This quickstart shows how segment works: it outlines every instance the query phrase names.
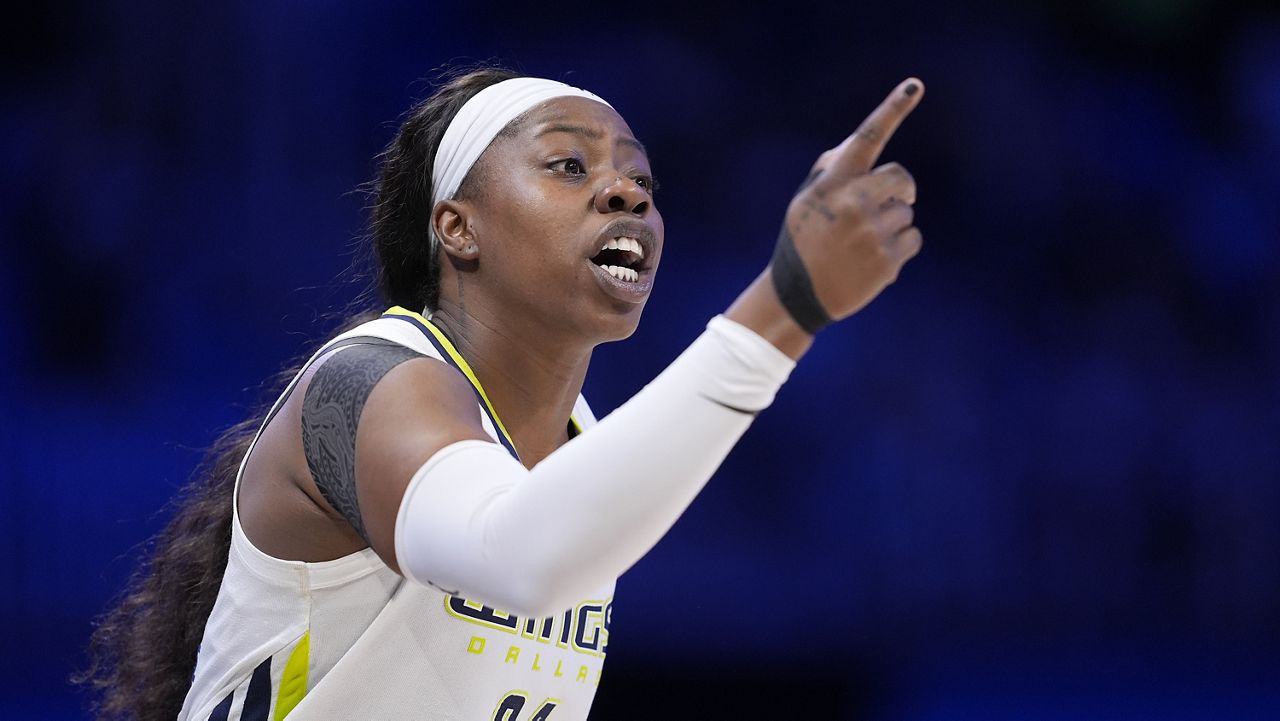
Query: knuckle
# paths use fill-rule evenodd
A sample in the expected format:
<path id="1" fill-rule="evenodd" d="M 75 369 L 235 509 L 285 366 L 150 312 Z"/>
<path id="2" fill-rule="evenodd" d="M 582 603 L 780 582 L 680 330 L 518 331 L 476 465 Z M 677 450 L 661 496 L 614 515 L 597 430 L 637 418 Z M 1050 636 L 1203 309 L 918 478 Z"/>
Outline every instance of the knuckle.
<path id="1" fill-rule="evenodd" d="M 847 203 L 845 211 L 855 222 L 864 223 L 875 223 L 879 214 L 878 201 L 874 195 L 864 190 L 854 194 Z"/>
<path id="2" fill-rule="evenodd" d="M 916 182 L 913 175 L 904 167 L 895 163 L 896 167 L 896 171 L 900 174 L 901 179 L 904 184 L 914 189 Z"/>
<path id="3" fill-rule="evenodd" d="M 915 180 L 912 174 L 904 167 L 897 163 L 892 163 L 888 171 L 891 177 L 891 180 L 894 185 L 901 188 L 914 190 L 915 186 Z"/>
<path id="4" fill-rule="evenodd" d="M 856 186 L 851 186 L 844 192 L 834 194 L 831 199 L 831 205 L 837 214 L 856 222 L 872 215 L 875 208 L 875 199 L 867 189 Z"/>
<path id="5" fill-rule="evenodd" d="M 922 247 L 923 239 L 921 232 L 913 227 L 905 235 L 903 241 L 905 258 L 910 258 L 917 254 Z"/>
<path id="6" fill-rule="evenodd" d="M 895 187 L 904 188 L 915 188 L 915 180 L 913 176 L 906 168 L 896 161 L 886 163 L 877 170 L 884 174 L 886 183 Z"/>
<path id="7" fill-rule="evenodd" d="M 877 224 L 881 230 L 891 237 L 911 226 L 914 219 L 914 212 L 911 206 L 899 200 L 894 200 L 877 216 Z"/>
<path id="8" fill-rule="evenodd" d="M 855 137 L 866 143 L 875 144 L 884 138 L 884 130 L 877 124 L 868 124 L 858 129 L 855 133 Z"/>

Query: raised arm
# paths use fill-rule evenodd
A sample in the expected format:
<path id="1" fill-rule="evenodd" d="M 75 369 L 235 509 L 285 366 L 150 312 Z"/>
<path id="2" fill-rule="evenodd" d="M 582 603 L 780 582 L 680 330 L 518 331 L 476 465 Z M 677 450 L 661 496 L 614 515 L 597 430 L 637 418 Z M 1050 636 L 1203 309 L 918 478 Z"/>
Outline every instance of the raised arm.
<path id="1" fill-rule="evenodd" d="M 541 616 L 557 613 L 621 574 L 658 542 L 708 480 L 758 412 L 768 405 L 821 324 L 852 315 L 895 279 L 899 269 L 920 247 L 920 233 L 910 225 L 915 183 L 894 163 L 871 170 L 890 134 L 919 100 L 923 86 L 911 79 L 901 84 L 848 140 L 821 156 L 810 179 L 792 201 L 773 262 L 727 311 L 652 383 L 596 426 L 527 470 L 483 433 L 473 395 L 460 376 L 443 364 L 423 359 L 401 362 L 368 384 L 367 399 L 354 413 L 354 473 L 345 491 L 330 489 L 324 497 L 355 497 L 355 502 L 334 504 L 365 536 L 384 561 L 412 580 L 433 585 L 520 615 Z M 312 383 L 328 383 L 323 367 Z"/>

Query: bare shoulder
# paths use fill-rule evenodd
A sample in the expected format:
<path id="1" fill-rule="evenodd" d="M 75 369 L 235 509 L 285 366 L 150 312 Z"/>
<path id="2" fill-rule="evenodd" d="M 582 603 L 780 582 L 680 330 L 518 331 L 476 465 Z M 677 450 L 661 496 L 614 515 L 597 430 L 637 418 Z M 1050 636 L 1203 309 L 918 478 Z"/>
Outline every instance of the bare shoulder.
<path id="1" fill-rule="evenodd" d="M 473 439 L 491 440 L 483 428 L 475 392 L 465 377 L 453 367 L 433 358 L 418 356 L 397 365 L 377 383 L 369 394 L 360 418 L 356 438 L 358 479 L 362 471 L 375 472 L 394 458 L 387 455 L 399 456 L 415 470 L 438 450 L 457 441 Z M 370 463 L 364 463 L 363 455 L 369 456 Z"/>
<path id="2" fill-rule="evenodd" d="M 418 358 L 400 364 L 386 375 L 370 394 L 362 413 L 356 437 L 355 478 L 361 514 L 369 543 L 388 566 L 398 569 L 394 551 L 395 523 L 406 488 L 418 469 L 439 450 L 462 440 L 492 440 L 484 429 L 475 394 L 469 382 L 455 369 L 436 359 Z"/>
<path id="3" fill-rule="evenodd" d="M 415 470 L 439 449 L 461 439 L 486 439 L 474 395 L 465 377 L 441 361 L 388 347 L 373 356 L 356 351 L 359 346 L 329 352 L 312 363 L 271 423 L 267 426 L 245 469 L 240 498 L 241 521 L 251 541 L 267 554 L 289 560 L 322 561 L 340 557 L 372 544 L 380 554 L 384 535 L 388 551 L 401 496 Z M 328 496 L 318 487 L 304 439 L 304 409 L 314 416 L 315 410 L 314 390 L 331 398 L 333 435 L 325 440 L 337 454 L 350 456 L 346 473 L 324 473 Z M 379 373 L 371 358 L 390 358 Z M 334 506 L 334 488 L 342 495 Z M 343 497 L 351 499 L 350 508 L 341 503 Z"/>

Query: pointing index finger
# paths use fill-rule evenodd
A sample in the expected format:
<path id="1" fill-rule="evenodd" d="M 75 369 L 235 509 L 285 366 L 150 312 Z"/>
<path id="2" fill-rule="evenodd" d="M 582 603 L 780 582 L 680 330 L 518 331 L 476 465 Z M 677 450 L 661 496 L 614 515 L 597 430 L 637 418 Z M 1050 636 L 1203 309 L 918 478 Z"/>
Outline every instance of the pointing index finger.
<path id="1" fill-rule="evenodd" d="M 840 146 L 833 164 L 834 173 L 843 176 L 859 175 L 869 172 L 883 151 L 889 140 L 902 122 L 918 104 L 923 95 L 924 85 L 919 79 L 912 77 L 900 83 Z"/>

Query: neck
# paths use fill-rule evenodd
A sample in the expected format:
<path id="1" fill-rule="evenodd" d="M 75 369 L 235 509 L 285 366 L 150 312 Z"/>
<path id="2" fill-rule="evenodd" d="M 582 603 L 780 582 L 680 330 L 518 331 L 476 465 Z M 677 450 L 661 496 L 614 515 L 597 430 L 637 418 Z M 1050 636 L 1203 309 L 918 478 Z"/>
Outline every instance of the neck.
<path id="1" fill-rule="evenodd" d="M 473 301 L 464 308 L 441 299 L 441 304 L 430 319 L 446 333 L 471 367 L 510 436 L 523 464 L 531 468 L 566 441 L 568 423 L 582 386 L 593 347 L 582 342 L 574 343 L 538 330 L 534 324 L 513 322 L 508 315 L 487 313 Z"/>

